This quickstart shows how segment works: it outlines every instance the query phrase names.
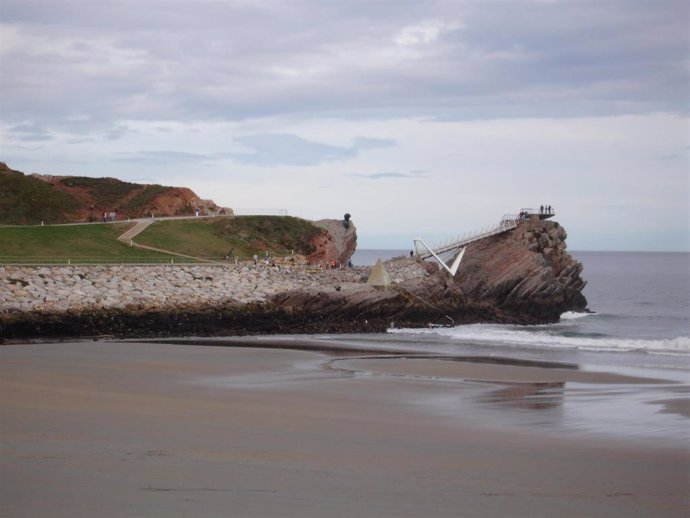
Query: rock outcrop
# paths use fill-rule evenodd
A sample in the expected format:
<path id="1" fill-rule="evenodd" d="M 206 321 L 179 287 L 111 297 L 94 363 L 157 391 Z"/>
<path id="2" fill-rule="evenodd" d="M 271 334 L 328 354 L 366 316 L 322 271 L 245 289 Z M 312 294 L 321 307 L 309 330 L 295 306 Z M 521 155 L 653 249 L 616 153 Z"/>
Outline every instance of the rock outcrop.
<path id="1" fill-rule="evenodd" d="M 395 325 L 414 327 L 435 324 L 488 322 L 522 324 L 533 324 L 557 322 L 561 314 L 567 311 L 585 311 L 588 304 L 581 292 L 586 283 L 581 277 L 582 266 L 566 252 L 566 233 L 559 223 L 535 219 L 520 222 L 515 230 L 484 239 L 469 245 L 459 271 L 453 278 L 436 264 L 403 257 L 388 262 L 387 268 L 394 283 L 386 292 L 367 286 L 357 285 L 348 290 L 319 289 L 299 290 L 277 294 L 270 302 L 276 306 L 288 310 L 290 314 L 302 313 L 316 315 L 322 322 L 342 320 L 384 328 L 394 321 Z"/>
<path id="2" fill-rule="evenodd" d="M 470 244 L 455 279 L 432 263 L 404 257 L 386 262 L 392 283 L 386 291 L 367 285 L 370 268 L 327 269 L 311 267 L 274 267 L 266 265 L 147 266 L 69 266 L 56 267 L 0 266 L 0 337 L 12 338 L 109 335 L 126 336 L 215 335 L 328 332 L 381 332 L 392 325 L 410 327 L 485 322 L 531 324 L 555 322 L 564 311 L 585 311 L 587 303 L 581 292 L 585 284 L 580 275 L 583 266 L 567 254 L 565 245 L 566 233 L 557 223 L 535 220 L 519 222 L 517 229 Z"/>
<path id="3" fill-rule="evenodd" d="M 312 243 L 315 249 L 313 253 L 308 256 L 308 261 L 313 264 L 321 264 L 325 266 L 334 264 L 339 265 L 347 265 L 356 249 L 357 239 L 356 226 L 349 220 L 322 219 L 312 223 L 325 231 L 314 239 Z"/>
<path id="4" fill-rule="evenodd" d="M 581 277 L 582 265 L 571 257 L 566 250 L 566 232 L 558 223 L 535 218 L 519 222 L 517 229 L 472 244 L 468 248 L 459 271 L 449 291 L 465 297 L 470 300 L 493 307 L 502 314 L 526 323 L 548 321 L 556 321 L 565 310 L 583 311 L 588 303 L 581 292 L 586 283 Z"/>

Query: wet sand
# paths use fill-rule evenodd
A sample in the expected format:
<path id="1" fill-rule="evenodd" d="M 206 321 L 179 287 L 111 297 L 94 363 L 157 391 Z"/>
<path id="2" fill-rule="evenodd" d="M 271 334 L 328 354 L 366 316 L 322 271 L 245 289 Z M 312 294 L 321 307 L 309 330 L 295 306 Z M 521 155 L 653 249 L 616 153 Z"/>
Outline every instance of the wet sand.
<path id="1" fill-rule="evenodd" d="M 345 357 L 342 352 L 261 348 L 192 346 L 157 343 L 77 342 L 0 346 L 1 515 L 5 516 L 104 517 L 139 516 L 381 517 L 458 516 L 686 516 L 689 509 L 690 455 L 687 448 L 577 435 L 561 436 L 538 429 L 501 429 L 463 403 L 463 398 L 506 391 L 505 397 L 518 397 L 536 385 L 556 386 L 560 383 L 638 384 L 659 383 L 655 380 L 562 368 L 479 364 L 410 358 L 368 359 Z M 437 411 L 424 402 L 451 398 L 456 406 L 452 415 Z"/>

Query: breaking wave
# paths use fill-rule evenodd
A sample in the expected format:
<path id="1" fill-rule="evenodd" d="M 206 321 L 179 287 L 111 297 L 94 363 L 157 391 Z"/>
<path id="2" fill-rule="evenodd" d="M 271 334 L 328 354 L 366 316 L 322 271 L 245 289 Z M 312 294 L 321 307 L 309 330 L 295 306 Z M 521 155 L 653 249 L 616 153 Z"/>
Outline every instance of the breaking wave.
<path id="1" fill-rule="evenodd" d="M 655 340 L 617 337 L 600 334 L 572 333 L 563 333 L 557 325 L 532 327 L 491 324 L 471 324 L 448 328 L 420 329 L 392 329 L 388 332 L 408 334 L 435 334 L 459 341 L 476 344 L 503 346 L 566 349 L 607 352 L 627 352 L 634 351 L 655 354 L 690 355 L 690 337 L 683 336 L 667 339 L 659 339 Z"/>
<path id="2" fill-rule="evenodd" d="M 579 312 L 569 311 L 560 315 L 560 320 L 576 320 L 594 315 L 596 313 L 588 312 Z"/>

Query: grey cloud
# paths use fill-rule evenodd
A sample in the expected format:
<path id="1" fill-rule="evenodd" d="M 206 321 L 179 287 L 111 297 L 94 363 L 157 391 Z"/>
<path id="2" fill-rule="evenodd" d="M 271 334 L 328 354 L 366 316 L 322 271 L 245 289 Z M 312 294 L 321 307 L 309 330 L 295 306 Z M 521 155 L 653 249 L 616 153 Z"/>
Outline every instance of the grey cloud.
<path id="1" fill-rule="evenodd" d="M 367 178 L 373 180 L 396 178 L 408 179 L 413 178 L 424 178 L 428 176 L 425 172 L 419 171 L 410 171 L 409 173 L 405 173 L 389 172 L 368 174 L 354 173 L 350 175 L 353 176 Z"/>
<path id="2" fill-rule="evenodd" d="M 106 140 L 117 140 L 121 138 L 130 131 L 125 126 L 118 125 L 104 131 L 103 136 Z"/>
<path id="3" fill-rule="evenodd" d="M 52 140 L 52 137 L 46 129 L 40 126 L 30 122 L 17 124 L 9 128 L 10 133 L 18 140 L 29 142 L 40 142 Z"/>
<path id="4" fill-rule="evenodd" d="M 395 144 L 394 140 L 357 137 L 353 146 L 335 146 L 307 140 L 291 134 L 259 134 L 235 138 L 234 140 L 252 151 L 245 153 L 227 153 L 222 155 L 241 163 L 262 166 L 310 166 L 326 162 L 347 160 L 358 155 L 361 150 L 365 150 L 391 146 Z"/>
<path id="5" fill-rule="evenodd" d="M 133 153 L 125 153 L 112 159 L 118 162 L 130 162 L 151 165 L 162 165 L 180 163 L 198 163 L 213 160 L 213 157 L 207 155 L 167 150 L 161 150 L 157 151 L 141 151 Z"/>
<path id="6" fill-rule="evenodd" d="M 580 2 L 535 2 L 523 0 L 497 3 L 444 1 L 436 2 L 283 2 L 247 3 L 199 1 L 101 1 L 97 2 L 4 0 L 1 20 L 19 41 L 2 55 L 2 70 L 0 118 L 8 123 L 33 120 L 49 129 L 83 130 L 64 123 L 73 109 L 91 116 L 88 126 L 104 126 L 118 120 L 236 120 L 251 117 L 288 115 L 302 117 L 322 115 L 340 118 L 367 118 L 387 116 L 446 118 L 450 119 L 536 116 L 557 117 L 659 112 L 687 113 L 687 2 L 674 0 L 629 2 L 623 9 L 620 1 Z M 396 46 L 395 37 L 406 27 L 433 20 L 459 25 L 422 45 Z M 339 150 L 322 149 L 313 153 L 339 154 Z M 45 46 L 40 52 L 31 46 L 37 42 Z"/>
<path id="7" fill-rule="evenodd" d="M 678 160 L 682 158 L 680 155 L 676 154 L 658 154 L 653 157 L 654 160 L 663 161 L 671 161 Z"/>
<path id="8" fill-rule="evenodd" d="M 51 136 L 47 134 L 27 134 L 23 135 L 19 135 L 19 140 L 30 142 L 42 142 L 52 140 Z"/>
<path id="9" fill-rule="evenodd" d="M 355 147 L 359 150 L 371 149 L 384 148 L 394 146 L 397 144 L 395 140 L 389 139 L 383 139 L 363 137 L 356 137 L 355 140 Z"/>

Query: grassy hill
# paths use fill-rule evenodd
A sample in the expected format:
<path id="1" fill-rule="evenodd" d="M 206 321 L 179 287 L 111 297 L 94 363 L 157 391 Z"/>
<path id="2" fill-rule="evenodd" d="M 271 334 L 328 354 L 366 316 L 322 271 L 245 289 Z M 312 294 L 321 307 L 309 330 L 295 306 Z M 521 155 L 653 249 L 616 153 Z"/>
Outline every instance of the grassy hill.
<path id="1" fill-rule="evenodd" d="M 218 209 L 211 200 L 202 200 L 189 188 L 141 184 L 122 181 L 115 178 L 98 178 L 78 176 L 52 176 L 28 175 L 10 168 L 0 161 L 0 224 L 36 224 L 73 223 L 100 220 L 105 212 L 117 210 L 120 218 L 148 217 L 152 213 L 158 216 L 191 215 L 197 207 L 203 211 Z"/>
<path id="2" fill-rule="evenodd" d="M 293 217 L 279 216 L 246 216 L 231 218 L 217 218 L 159 221 L 149 227 L 135 239 L 137 243 L 193 256 L 223 258 L 231 248 L 237 258 L 249 258 L 255 254 L 263 255 L 266 250 L 273 256 L 286 256 L 292 252 L 307 255 L 315 251 L 309 242 L 322 231 L 308 221 Z"/>
<path id="3" fill-rule="evenodd" d="M 0 161 L 0 222 L 8 224 L 34 224 L 42 222 L 49 223 L 61 223 L 73 220 L 77 215 L 80 205 L 79 200 L 69 193 L 56 190 L 53 186 L 34 177 L 24 175 L 8 168 Z"/>
<path id="4" fill-rule="evenodd" d="M 314 251 L 310 241 L 323 231 L 308 221 L 293 217 L 265 216 L 249 216 L 232 218 L 197 218 L 186 220 L 158 220 L 135 238 L 136 243 L 194 257 L 223 259 L 231 248 L 238 259 L 250 259 L 254 254 L 263 255 L 267 250 L 272 257 L 288 256 L 292 252 L 307 255 Z M 129 246 L 116 239 L 134 224 L 123 222 L 112 224 L 98 224 L 0 227 L 0 263 L 36 262 L 41 263 L 94 262 L 166 262 L 172 258 L 176 262 L 187 261 L 167 254 Z"/>
<path id="5" fill-rule="evenodd" d="M 68 260 L 72 263 L 97 262 L 168 262 L 173 256 L 157 252 L 133 248 L 121 242 L 117 241 L 117 237 L 131 227 L 133 223 L 119 223 L 115 224 L 89 224 L 69 226 L 36 226 L 0 227 L 0 263 L 55 263 L 66 264 Z"/>

